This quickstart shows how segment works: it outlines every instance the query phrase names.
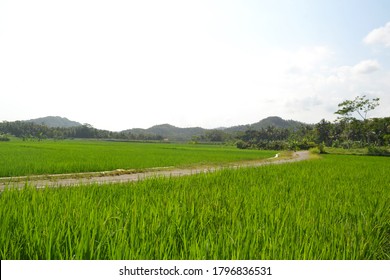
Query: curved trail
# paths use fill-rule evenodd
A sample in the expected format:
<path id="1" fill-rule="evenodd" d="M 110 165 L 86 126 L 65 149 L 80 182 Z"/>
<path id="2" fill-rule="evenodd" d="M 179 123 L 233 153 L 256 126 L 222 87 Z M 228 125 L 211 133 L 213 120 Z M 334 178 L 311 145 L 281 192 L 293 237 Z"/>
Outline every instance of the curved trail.
<path id="1" fill-rule="evenodd" d="M 28 182 L 28 185 L 38 188 L 50 187 L 73 186 L 93 184 L 117 183 L 121 183 L 137 181 L 153 177 L 172 177 L 185 176 L 202 173 L 213 172 L 228 168 L 253 167 L 274 164 L 280 164 L 308 160 L 310 156 L 308 151 L 298 151 L 288 158 L 273 158 L 265 160 L 245 162 L 243 163 L 233 163 L 228 166 L 199 167 L 187 168 L 179 168 L 160 170 L 148 170 L 150 171 L 136 173 L 115 175 L 113 173 L 109 175 L 104 175 L 104 172 L 56 175 L 42 176 L 19 177 L 13 178 L 0 178 L 0 191 L 7 187 L 23 188 Z"/>

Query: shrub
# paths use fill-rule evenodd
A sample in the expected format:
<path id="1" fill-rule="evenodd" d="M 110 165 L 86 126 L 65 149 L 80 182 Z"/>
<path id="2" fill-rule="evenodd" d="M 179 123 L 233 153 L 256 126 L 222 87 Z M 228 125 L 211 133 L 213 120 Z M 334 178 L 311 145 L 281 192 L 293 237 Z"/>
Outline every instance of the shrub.
<path id="1" fill-rule="evenodd" d="M 240 149 L 245 149 L 249 148 L 249 144 L 241 140 L 238 140 L 236 143 L 236 147 Z"/>
<path id="2" fill-rule="evenodd" d="M 0 135 L 0 141 L 5 141 L 3 142 L 7 141 L 10 141 L 10 137 L 9 139 L 6 135 Z"/>
<path id="3" fill-rule="evenodd" d="M 325 144 L 324 143 L 320 143 L 318 146 L 319 152 L 321 154 L 325 154 L 326 153 L 325 148 Z"/>
<path id="4" fill-rule="evenodd" d="M 374 146 L 369 146 L 368 149 L 368 154 L 371 155 L 386 156 L 390 156 L 390 152 L 387 148 Z"/>
<path id="5" fill-rule="evenodd" d="M 313 147 L 315 148 L 311 148 L 309 149 L 310 153 L 315 154 L 320 154 L 321 153 L 319 148 L 317 147 Z"/>

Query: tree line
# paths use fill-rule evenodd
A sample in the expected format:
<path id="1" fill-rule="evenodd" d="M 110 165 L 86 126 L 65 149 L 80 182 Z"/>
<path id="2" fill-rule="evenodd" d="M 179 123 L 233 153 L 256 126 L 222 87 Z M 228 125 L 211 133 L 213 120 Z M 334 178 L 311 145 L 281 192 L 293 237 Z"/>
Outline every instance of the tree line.
<path id="1" fill-rule="evenodd" d="M 368 119 L 367 114 L 379 105 L 379 98 L 368 99 L 364 94 L 363 96 L 358 96 L 353 100 L 348 100 L 344 101 L 338 105 L 339 109 L 334 113 L 339 116 L 335 122 L 331 122 L 323 119 L 318 123 L 314 125 L 303 125 L 296 129 L 279 129 L 271 127 L 258 131 L 250 130 L 246 131 L 242 134 L 236 137 L 240 140 L 236 143 L 238 148 L 279 149 L 307 149 L 317 147 L 321 149 L 326 146 L 330 147 L 345 148 L 360 148 L 369 147 L 373 153 L 389 153 L 386 149 L 382 150 L 373 148 L 374 147 L 390 146 L 390 117 Z"/>
<path id="2" fill-rule="evenodd" d="M 339 116 L 334 123 L 323 119 L 319 123 L 312 125 L 303 125 L 293 128 L 278 128 L 274 126 L 258 129 L 248 129 L 243 132 L 231 132 L 215 129 L 206 131 L 201 135 L 192 136 L 192 142 L 225 143 L 235 144 L 239 149 L 252 149 L 291 150 L 329 147 L 351 148 L 374 147 L 390 146 L 390 117 L 380 118 L 367 118 L 368 113 L 376 108 L 379 104 L 379 98 L 367 99 L 365 95 L 357 97 L 353 100 L 346 100 L 338 105 L 339 109 L 334 113 Z M 108 139 L 131 141 L 164 141 L 163 135 L 141 133 L 137 134 L 129 132 L 115 132 L 97 129 L 88 124 L 68 128 L 50 127 L 29 122 L 18 121 L 14 122 L 0 122 L 0 141 L 6 141 L 10 139 L 6 135 L 13 135 L 24 140 L 36 140 L 40 141 L 47 138 L 56 139 L 83 138 Z"/>
<path id="3" fill-rule="evenodd" d="M 36 140 L 40 141 L 46 139 L 58 139 L 56 140 L 78 138 L 95 139 L 105 139 L 128 140 L 141 140 L 139 141 L 151 140 L 156 141 L 163 140 L 163 137 L 159 135 L 145 134 L 133 134 L 129 132 L 114 132 L 106 130 L 97 129 L 88 124 L 86 124 L 79 126 L 63 128 L 64 127 L 51 127 L 41 124 L 37 124 L 30 122 L 16 121 L 14 122 L 4 122 L 0 123 L 0 139 L 2 137 L 6 140 L 6 134 L 12 135 L 20 138 L 26 141 L 31 140 Z"/>
<path id="4" fill-rule="evenodd" d="M 354 120 L 348 121 L 344 120 L 332 123 L 323 119 L 318 123 L 314 125 L 304 125 L 295 129 L 283 129 L 272 127 L 259 130 L 248 130 L 243 133 L 237 135 L 237 148 L 277 149 L 308 149 L 322 145 L 330 147 L 347 148 L 360 148 L 372 146 L 388 146 L 390 143 L 390 117 L 384 118 L 376 118 L 363 120 Z"/>

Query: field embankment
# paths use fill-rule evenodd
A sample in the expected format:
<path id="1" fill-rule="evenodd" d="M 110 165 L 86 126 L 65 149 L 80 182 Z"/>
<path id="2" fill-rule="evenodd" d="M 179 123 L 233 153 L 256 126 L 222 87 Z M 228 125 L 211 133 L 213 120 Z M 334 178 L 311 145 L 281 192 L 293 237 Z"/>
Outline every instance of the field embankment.
<path id="1" fill-rule="evenodd" d="M 39 176 L 24 176 L 5 178 L 0 178 L 0 191 L 8 187 L 13 187 L 22 188 L 27 184 L 38 188 L 51 187 L 71 186 L 88 185 L 97 183 L 99 184 L 132 182 L 154 177 L 175 177 L 198 174 L 208 172 L 214 172 L 218 170 L 229 168 L 252 167 L 261 166 L 271 164 L 279 164 L 307 160 L 310 156 L 308 151 L 300 151 L 298 152 L 285 152 L 283 157 L 276 157 L 265 159 L 227 163 L 217 165 L 213 164 L 180 168 L 171 167 L 163 168 L 155 168 L 147 169 L 142 171 L 121 169 L 112 171 L 65 174 Z"/>

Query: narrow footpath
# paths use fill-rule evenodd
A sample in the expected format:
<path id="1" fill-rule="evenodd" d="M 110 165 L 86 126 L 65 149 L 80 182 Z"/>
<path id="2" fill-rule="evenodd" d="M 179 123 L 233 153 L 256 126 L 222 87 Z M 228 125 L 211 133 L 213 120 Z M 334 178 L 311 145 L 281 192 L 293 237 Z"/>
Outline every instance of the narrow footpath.
<path id="1" fill-rule="evenodd" d="M 0 191 L 4 190 L 7 187 L 18 188 L 22 188 L 27 185 L 37 187 L 35 188 L 56 187 L 75 186 L 93 184 L 120 183 L 132 182 L 154 177 L 170 177 L 187 176 L 201 173 L 214 172 L 218 170 L 229 168 L 252 167 L 274 164 L 281 164 L 307 160 L 311 157 L 308 151 L 300 151 L 293 153 L 292 157 L 284 158 L 276 157 L 264 160 L 235 163 L 233 163 L 227 166 L 195 167 L 189 168 L 180 168 L 149 170 L 141 172 L 127 174 L 125 170 L 105 172 L 78 173 L 74 174 L 45 175 L 14 177 L 0 178 Z"/>

